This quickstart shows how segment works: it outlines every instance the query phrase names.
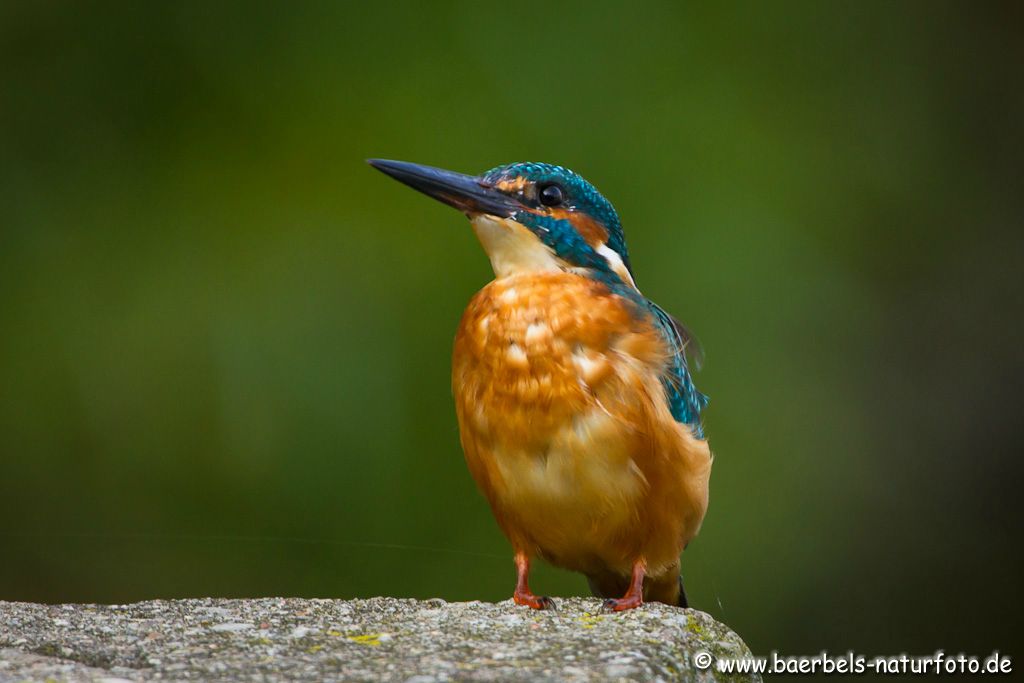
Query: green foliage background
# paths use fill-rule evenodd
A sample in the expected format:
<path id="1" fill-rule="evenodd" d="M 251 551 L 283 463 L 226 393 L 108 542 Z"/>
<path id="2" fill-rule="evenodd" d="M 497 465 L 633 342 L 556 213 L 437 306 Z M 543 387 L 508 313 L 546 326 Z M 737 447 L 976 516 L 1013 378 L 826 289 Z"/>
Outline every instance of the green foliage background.
<path id="1" fill-rule="evenodd" d="M 614 202 L 623 218 L 640 287 L 697 332 L 708 353 L 697 385 L 712 397 L 706 425 L 716 455 L 710 515 L 683 562 L 691 600 L 735 627 L 759 653 L 859 649 L 868 653 L 1011 650 L 1021 603 L 1021 229 L 1022 13 L 1018 4 L 966 3 L 415 3 L 12 3 L 0 11 L 0 599 L 46 601 L 126 601 L 160 596 L 439 596 L 450 600 L 505 599 L 513 586 L 509 551 L 462 462 L 449 387 L 449 349 L 462 308 L 491 272 L 463 217 L 368 169 L 364 157 L 398 158 L 474 173 L 514 159 L 552 161 L 580 170 Z M 534 586 L 557 596 L 585 592 L 582 578 L 542 568 Z"/>

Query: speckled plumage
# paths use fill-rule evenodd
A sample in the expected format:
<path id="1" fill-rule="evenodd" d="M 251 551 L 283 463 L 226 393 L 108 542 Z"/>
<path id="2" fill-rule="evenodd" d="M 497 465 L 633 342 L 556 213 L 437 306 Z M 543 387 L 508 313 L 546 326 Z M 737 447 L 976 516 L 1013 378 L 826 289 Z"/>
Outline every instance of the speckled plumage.
<path id="1" fill-rule="evenodd" d="M 660 378 L 672 362 L 673 351 L 653 321 L 637 315 L 633 301 L 611 291 L 606 284 L 572 273 L 521 274 L 496 280 L 479 292 L 468 305 L 456 338 L 453 360 L 453 388 L 464 450 L 469 467 L 513 546 L 590 576 L 610 572 L 626 576 L 635 557 L 645 556 L 651 576 L 676 575 L 680 551 L 698 530 L 706 509 L 710 456 L 706 443 L 672 417 Z"/>

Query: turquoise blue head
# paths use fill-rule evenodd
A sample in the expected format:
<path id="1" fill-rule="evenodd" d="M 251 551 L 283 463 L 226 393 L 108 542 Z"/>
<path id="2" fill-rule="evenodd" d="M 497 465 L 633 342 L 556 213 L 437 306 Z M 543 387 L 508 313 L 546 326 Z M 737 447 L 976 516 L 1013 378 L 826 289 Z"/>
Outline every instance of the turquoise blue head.
<path id="1" fill-rule="evenodd" d="M 622 263 L 631 271 L 622 225 L 618 215 L 612 204 L 591 183 L 570 169 L 552 164 L 528 162 L 517 162 L 492 169 L 483 175 L 484 181 L 498 187 L 516 188 L 530 208 L 518 217 L 525 225 L 539 232 L 551 234 L 553 243 L 561 246 L 569 260 L 578 259 L 581 266 L 588 265 L 590 257 L 584 253 L 577 255 L 571 251 L 582 241 L 591 247 L 606 246 L 617 254 Z"/>
<path id="2" fill-rule="evenodd" d="M 545 163 L 519 162 L 496 167 L 478 176 L 472 176 L 406 162 L 373 159 L 368 162 L 383 172 L 408 185 L 464 212 L 470 219 L 499 277 L 526 270 L 571 269 L 605 280 L 611 280 L 633 286 L 633 279 L 621 222 L 612 204 L 585 178 L 565 167 Z"/>

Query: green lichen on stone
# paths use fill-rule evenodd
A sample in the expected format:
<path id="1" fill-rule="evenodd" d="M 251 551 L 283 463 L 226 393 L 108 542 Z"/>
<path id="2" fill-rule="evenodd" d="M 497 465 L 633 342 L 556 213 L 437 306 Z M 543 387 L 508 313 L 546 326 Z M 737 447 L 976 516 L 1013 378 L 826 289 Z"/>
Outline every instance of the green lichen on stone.
<path id="1" fill-rule="evenodd" d="M 348 640 L 362 645 L 377 646 L 381 644 L 380 640 L 381 634 L 377 633 L 371 633 L 373 634 L 353 635 L 348 636 Z"/>

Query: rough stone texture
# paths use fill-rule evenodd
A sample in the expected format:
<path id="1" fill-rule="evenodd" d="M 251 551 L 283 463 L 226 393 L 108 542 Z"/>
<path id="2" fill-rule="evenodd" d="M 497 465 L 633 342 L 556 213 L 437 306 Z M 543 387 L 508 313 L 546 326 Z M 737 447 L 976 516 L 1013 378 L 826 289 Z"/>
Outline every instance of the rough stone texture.
<path id="1" fill-rule="evenodd" d="M 433 681 L 618 681 L 716 681 L 714 669 L 698 671 L 692 657 L 701 650 L 717 656 L 742 656 L 750 652 L 739 637 L 705 613 L 653 604 L 619 614 L 606 613 L 594 599 L 560 599 L 557 611 L 536 612 L 510 603 L 453 603 L 385 598 L 344 600 L 269 599 L 243 600 L 210 599 L 153 601 L 127 605 L 46 605 L 0 602 L 0 681 L 237 680 L 281 681 L 302 680 L 375 680 L 426 683 Z"/>

